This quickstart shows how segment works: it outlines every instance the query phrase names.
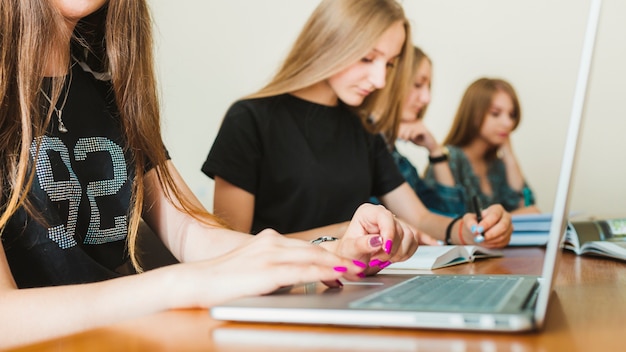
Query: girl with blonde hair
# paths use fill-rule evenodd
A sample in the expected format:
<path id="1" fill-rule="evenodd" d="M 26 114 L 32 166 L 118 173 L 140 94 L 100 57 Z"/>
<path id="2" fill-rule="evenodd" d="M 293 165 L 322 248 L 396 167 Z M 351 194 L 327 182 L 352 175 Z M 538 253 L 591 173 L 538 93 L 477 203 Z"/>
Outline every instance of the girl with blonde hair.
<path id="1" fill-rule="evenodd" d="M 390 249 L 390 256 L 377 257 L 368 270 L 376 271 L 394 261 L 406 259 L 416 251 L 419 240 L 432 244 L 436 243 L 433 238 L 452 243 L 460 243 L 459 236 L 473 237 L 468 227 L 462 227 L 461 223 L 428 211 L 399 173 L 379 131 L 396 130 L 398 114 L 411 71 L 412 54 L 409 23 L 400 4 L 394 0 L 323 0 L 311 15 L 274 78 L 261 90 L 233 104 L 226 114 L 202 171 L 215 180 L 214 211 L 237 230 L 254 234 L 267 227 L 308 240 L 323 232 L 339 238 L 349 215 L 360 204 L 375 196 L 399 218 L 420 231 L 419 237 L 404 236 L 402 240 L 384 244 Z M 485 246 L 505 246 L 512 231 L 510 216 L 498 205 L 485 210 L 481 226 L 487 229 Z M 477 225 L 476 216 L 468 213 L 464 219 L 468 226 Z M 374 110 L 382 117 L 373 123 L 366 122 Z"/>
<path id="2" fill-rule="evenodd" d="M 205 210 L 177 173 L 162 141 L 152 53 L 151 20 L 146 0 L 0 0 L 0 184 L 1 190 L 0 245 L 0 349 L 63 335 L 173 308 L 207 307 L 237 297 L 269 293 L 283 286 L 323 280 L 329 287 L 341 287 L 340 278 L 358 280 L 371 256 L 385 252 L 382 243 L 414 234 L 411 229 L 398 222 L 388 210 L 370 204 L 359 207 L 341 240 L 320 247 L 298 239 L 288 239 L 269 229 L 254 237 L 227 229 L 223 222 Z M 181 263 L 132 275 L 125 271 L 130 260 L 138 272 L 142 272 L 136 242 L 139 219 L 143 219 Z"/>
<path id="3" fill-rule="evenodd" d="M 464 197 L 463 191 L 460 187 L 456 186 L 448 164 L 448 153 L 446 148 L 438 142 L 423 121 L 426 110 L 431 101 L 432 67 L 432 62 L 422 49 L 414 46 L 411 78 L 397 118 L 399 122 L 396 130 L 385 130 L 381 132 L 386 139 L 387 143 L 395 162 L 404 178 L 427 208 L 435 212 L 451 216 L 457 216 L 466 212 L 463 201 Z M 429 182 L 422 178 L 417 169 L 408 158 L 401 154 L 396 146 L 396 142 L 407 143 L 427 149 L 430 164 L 433 168 L 435 179 Z M 373 202 L 377 203 L 378 199 L 373 198 Z"/>

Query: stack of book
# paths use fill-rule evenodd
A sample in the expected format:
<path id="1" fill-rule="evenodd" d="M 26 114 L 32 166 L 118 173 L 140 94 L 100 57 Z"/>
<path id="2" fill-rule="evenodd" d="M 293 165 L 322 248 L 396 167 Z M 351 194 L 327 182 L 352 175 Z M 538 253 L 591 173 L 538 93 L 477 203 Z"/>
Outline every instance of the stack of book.
<path id="1" fill-rule="evenodd" d="M 512 221 L 514 229 L 510 241 L 509 246 L 542 246 L 547 244 L 551 225 L 552 216 L 549 212 L 544 214 L 534 214 L 512 215 Z"/>
<path id="2" fill-rule="evenodd" d="M 590 255 L 611 258 L 626 261 L 626 218 L 618 218 L 616 219 L 605 219 L 570 221 L 562 243 L 563 248 L 570 250 L 579 255 Z M 512 220 L 514 229 L 509 246 L 542 246 L 547 244 L 551 225 L 551 214 L 526 214 L 524 215 L 513 215 Z"/>

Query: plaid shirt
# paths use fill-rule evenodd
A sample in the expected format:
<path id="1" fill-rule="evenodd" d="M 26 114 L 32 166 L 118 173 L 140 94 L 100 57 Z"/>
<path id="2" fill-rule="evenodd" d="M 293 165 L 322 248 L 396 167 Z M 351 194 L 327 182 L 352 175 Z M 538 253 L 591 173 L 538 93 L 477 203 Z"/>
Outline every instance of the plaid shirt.
<path id="1" fill-rule="evenodd" d="M 465 209 L 472 209 L 471 199 L 475 194 L 479 197 L 481 204 L 485 207 L 494 204 L 501 204 L 508 212 L 519 208 L 522 201 L 526 206 L 535 204 L 535 199 L 532 191 L 525 181 L 524 188 L 520 191 L 513 190 L 509 185 L 506 176 L 506 170 L 503 162 L 499 159 L 494 159 L 488 166 L 488 177 L 493 193 L 492 195 L 487 195 L 482 192 L 479 179 L 474 172 L 469 161 L 461 149 L 457 147 L 448 145 L 449 155 L 449 164 L 456 183 L 463 191 L 464 195 L 464 205 Z M 433 182 L 434 175 L 431 167 L 426 170 L 425 182 Z"/>

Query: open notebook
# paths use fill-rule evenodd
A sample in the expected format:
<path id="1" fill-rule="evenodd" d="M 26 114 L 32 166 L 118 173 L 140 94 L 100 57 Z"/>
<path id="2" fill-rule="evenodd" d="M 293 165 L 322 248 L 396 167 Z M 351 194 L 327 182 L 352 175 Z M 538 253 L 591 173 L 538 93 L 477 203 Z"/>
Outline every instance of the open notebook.
<path id="1" fill-rule="evenodd" d="M 495 275 L 377 275 L 357 284 L 346 283 L 343 289 L 326 289 L 322 284 L 312 284 L 294 288 L 290 292 L 235 300 L 212 308 L 210 313 L 214 319 L 221 320 L 274 323 L 324 324 L 375 327 L 424 328 L 496 331 L 523 331 L 542 328 L 560 256 L 560 244 L 566 227 L 570 184 L 575 158 L 577 145 L 600 10 L 600 0 L 591 0 L 588 21 L 565 146 L 544 262 L 541 276 Z"/>
<path id="2" fill-rule="evenodd" d="M 498 257 L 503 255 L 502 251 L 493 249 L 489 249 L 475 245 L 446 245 L 442 246 L 420 246 L 414 255 L 405 261 L 393 263 L 380 273 L 401 273 L 406 270 L 431 270 L 466 263 L 472 262 L 477 259 L 485 258 Z"/>

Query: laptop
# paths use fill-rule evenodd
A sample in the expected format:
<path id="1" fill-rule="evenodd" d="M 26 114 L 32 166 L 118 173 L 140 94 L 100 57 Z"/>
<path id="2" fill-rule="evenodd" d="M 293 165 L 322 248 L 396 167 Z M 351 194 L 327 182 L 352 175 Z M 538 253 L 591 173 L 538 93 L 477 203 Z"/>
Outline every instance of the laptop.
<path id="1" fill-rule="evenodd" d="M 526 331 L 542 329 L 557 272 L 562 240 L 566 229 L 570 187 L 583 113 L 599 18 L 601 0 L 592 0 L 590 8 L 580 64 L 555 200 L 551 225 L 541 276 L 521 275 L 389 275 L 381 274 L 367 278 L 360 282 L 344 282 L 343 289 L 328 289 L 324 285 L 315 283 L 299 286 L 269 295 L 238 299 L 213 307 L 209 312 L 215 320 L 250 322 L 312 324 L 375 327 L 440 329 L 491 331 Z M 448 299 L 441 303 L 437 299 Z"/>

